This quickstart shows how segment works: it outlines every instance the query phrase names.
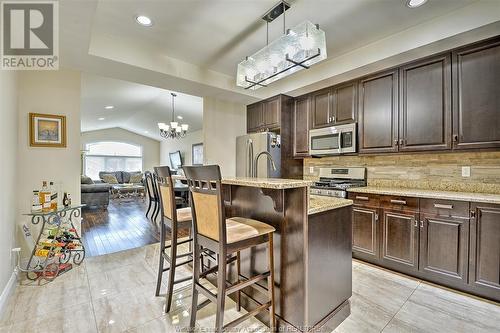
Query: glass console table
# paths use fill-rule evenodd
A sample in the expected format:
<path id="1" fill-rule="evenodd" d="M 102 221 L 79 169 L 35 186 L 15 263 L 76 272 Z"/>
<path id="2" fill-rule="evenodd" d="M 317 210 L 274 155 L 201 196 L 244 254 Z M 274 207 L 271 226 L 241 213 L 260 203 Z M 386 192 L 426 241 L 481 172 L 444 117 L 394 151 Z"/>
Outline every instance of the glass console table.
<path id="1" fill-rule="evenodd" d="M 31 224 L 36 225 L 40 225 L 40 230 L 37 237 L 26 268 L 22 270 L 27 272 L 28 279 L 33 280 L 40 278 L 44 278 L 48 280 L 52 280 L 59 276 L 60 270 L 71 266 L 70 261 L 77 265 L 81 264 L 85 257 L 85 249 L 77 230 L 74 225 L 75 220 L 81 216 L 81 208 L 86 205 L 74 205 L 67 207 L 62 207 L 54 211 L 46 212 L 33 212 L 23 215 L 31 217 Z"/>

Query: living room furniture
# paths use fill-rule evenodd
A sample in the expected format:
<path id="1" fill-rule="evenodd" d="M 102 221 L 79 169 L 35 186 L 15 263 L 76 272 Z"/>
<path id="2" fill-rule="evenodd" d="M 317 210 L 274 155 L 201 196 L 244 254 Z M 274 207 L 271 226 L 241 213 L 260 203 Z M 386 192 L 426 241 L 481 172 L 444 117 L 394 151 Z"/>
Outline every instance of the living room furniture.
<path id="1" fill-rule="evenodd" d="M 109 203 L 110 185 L 99 180 L 94 181 L 88 177 L 84 176 L 81 176 L 81 203 L 89 207 L 102 207 L 106 209 Z"/>
<path id="2" fill-rule="evenodd" d="M 111 194 L 113 198 L 119 200 L 120 205 L 124 201 L 128 199 L 141 198 L 144 200 L 145 188 L 143 185 L 135 184 L 111 184 Z"/>

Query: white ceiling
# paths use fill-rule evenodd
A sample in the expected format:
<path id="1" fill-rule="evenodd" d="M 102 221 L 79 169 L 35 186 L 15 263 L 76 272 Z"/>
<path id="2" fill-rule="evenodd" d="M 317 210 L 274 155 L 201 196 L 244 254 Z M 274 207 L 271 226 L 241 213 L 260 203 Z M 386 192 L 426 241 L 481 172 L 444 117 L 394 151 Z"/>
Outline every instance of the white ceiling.
<path id="1" fill-rule="evenodd" d="M 209 96 L 241 103 L 247 103 L 279 93 L 295 94 L 298 89 L 312 85 L 334 75 L 342 76 L 355 65 L 360 68 L 395 55 L 415 50 L 426 43 L 440 42 L 483 27 L 491 27 L 454 43 L 468 42 L 500 33 L 500 0 L 429 0 L 424 6 L 414 9 L 407 8 L 402 0 L 290 0 L 291 8 L 286 13 L 286 26 L 291 27 L 305 20 L 320 24 L 327 37 L 328 59 L 308 70 L 297 73 L 257 91 L 245 90 L 235 86 L 236 65 L 247 55 L 252 54 L 265 45 L 265 22 L 259 18 L 279 0 L 60 0 L 60 57 L 62 66 L 117 79 L 173 90 L 201 97 Z M 151 28 L 139 26 L 134 19 L 137 14 L 150 15 L 154 23 Z M 282 34 L 282 22 L 280 18 L 270 25 L 270 41 Z"/>
<path id="2" fill-rule="evenodd" d="M 170 123 L 172 112 L 171 91 L 130 82 L 84 73 L 82 77 L 81 110 L 81 128 L 82 132 L 119 127 L 156 140 L 161 140 L 158 131 L 157 122 Z M 203 99 L 199 97 L 176 92 L 175 105 L 175 113 L 176 121 L 189 124 L 189 131 L 195 131 L 202 128 L 203 114 Z M 114 106 L 113 110 L 104 108 L 110 105 Z M 176 116 L 182 116 L 183 120 L 178 120 Z M 103 121 L 98 118 L 105 118 Z"/>

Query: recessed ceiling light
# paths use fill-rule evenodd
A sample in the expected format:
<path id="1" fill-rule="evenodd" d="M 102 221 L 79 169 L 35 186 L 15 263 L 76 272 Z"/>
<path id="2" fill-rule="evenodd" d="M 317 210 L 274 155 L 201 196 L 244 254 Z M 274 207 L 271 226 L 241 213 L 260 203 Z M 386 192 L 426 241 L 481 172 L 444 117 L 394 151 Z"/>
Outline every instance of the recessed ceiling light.
<path id="1" fill-rule="evenodd" d="M 153 25 L 153 24 L 152 20 L 148 17 L 143 15 L 139 15 L 135 17 L 136 21 L 136 22 L 143 26 L 147 26 L 148 27 Z"/>
<path id="2" fill-rule="evenodd" d="M 143 132 L 146 134 L 148 134 L 150 132 L 146 130 L 146 131 Z"/>
<path id="3" fill-rule="evenodd" d="M 177 119 L 182 120 L 183 118 L 183 117 L 179 115 L 178 117 L 177 115 Z"/>
<path id="4" fill-rule="evenodd" d="M 105 118 L 103 117 L 98 118 L 99 121 L 105 120 Z"/>
<path id="5" fill-rule="evenodd" d="M 106 108 L 104 109 L 109 109 L 107 110 L 112 109 L 115 107 L 113 105 L 109 105 L 104 107 Z"/>
<path id="6" fill-rule="evenodd" d="M 427 0 L 406 0 L 406 6 L 410 8 L 416 8 L 421 6 L 427 2 Z"/>

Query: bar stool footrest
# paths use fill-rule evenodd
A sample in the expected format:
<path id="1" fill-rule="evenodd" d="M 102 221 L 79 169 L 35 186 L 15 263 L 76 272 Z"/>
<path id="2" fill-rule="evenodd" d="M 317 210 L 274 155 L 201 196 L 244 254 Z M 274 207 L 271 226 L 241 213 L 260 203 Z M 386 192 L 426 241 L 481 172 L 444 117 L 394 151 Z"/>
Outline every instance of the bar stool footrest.
<path id="1" fill-rule="evenodd" d="M 268 302 L 263 304 L 259 306 L 253 310 L 245 314 L 238 318 L 223 326 L 223 331 L 225 331 L 234 327 L 246 320 L 257 315 L 260 311 L 266 310 L 271 306 L 271 302 L 270 301 Z"/>
<path id="2" fill-rule="evenodd" d="M 266 279 L 270 276 L 270 272 L 269 271 L 252 277 L 250 279 L 246 279 L 242 281 L 230 286 L 226 291 L 226 295 L 229 295 L 242 289 L 249 286 L 253 286 L 258 282 L 262 280 Z"/>

